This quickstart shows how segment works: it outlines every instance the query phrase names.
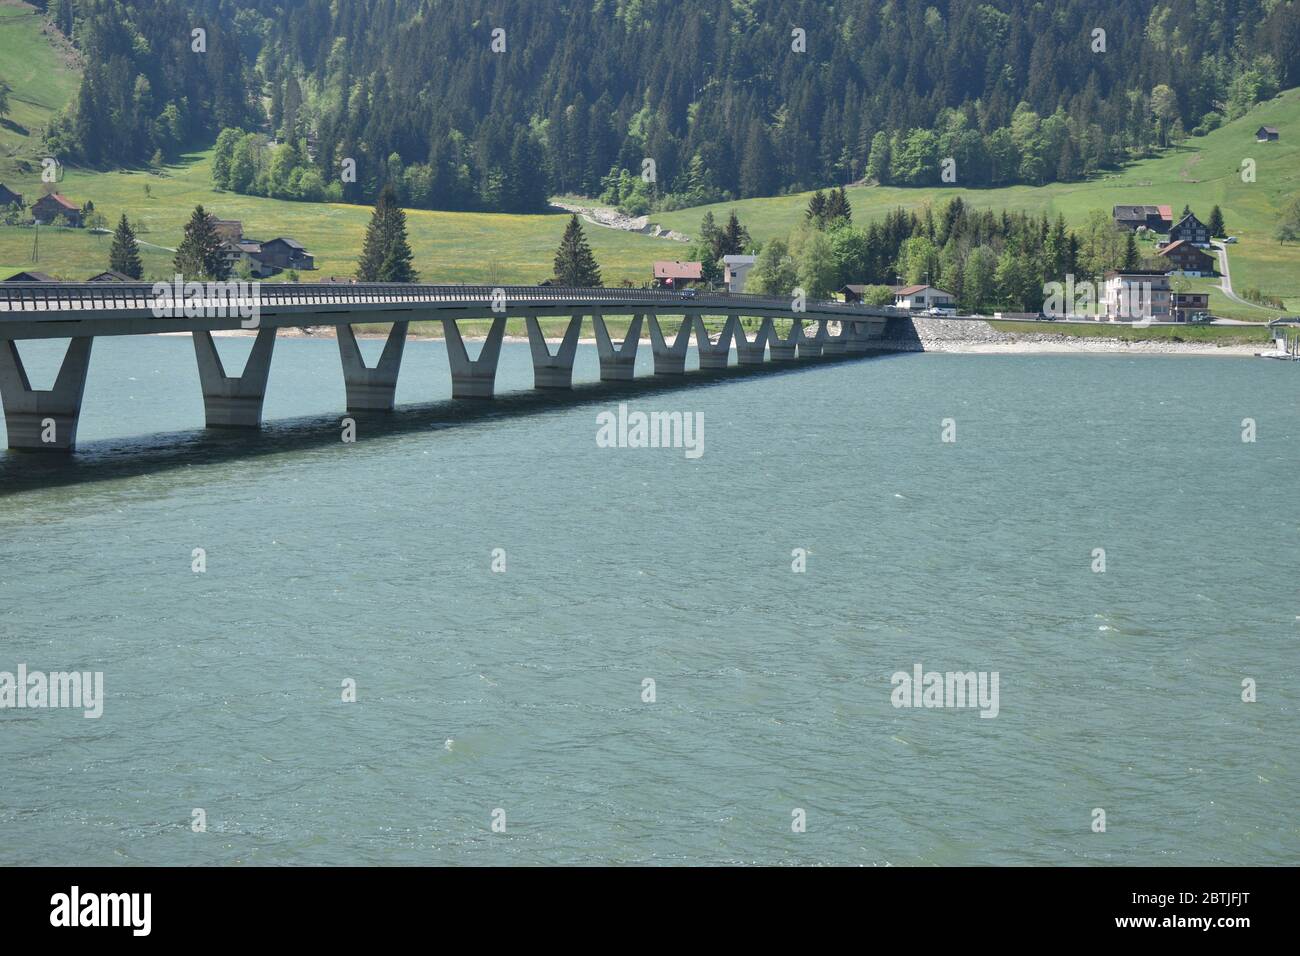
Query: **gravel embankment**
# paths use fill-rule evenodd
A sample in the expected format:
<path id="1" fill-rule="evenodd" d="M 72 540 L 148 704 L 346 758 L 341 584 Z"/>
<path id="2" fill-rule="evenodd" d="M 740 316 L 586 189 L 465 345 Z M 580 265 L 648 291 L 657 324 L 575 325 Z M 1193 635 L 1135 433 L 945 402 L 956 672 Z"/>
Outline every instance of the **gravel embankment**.
<path id="1" fill-rule="evenodd" d="M 1225 345 L 1157 340 L 1133 341 L 1115 338 L 1070 335 L 1045 331 L 1041 333 L 1012 333 L 1000 331 L 983 321 L 915 317 L 891 319 L 880 347 L 888 350 L 903 351 L 1010 353 L 1025 352 L 1065 352 L 1177 354 L 1254 355 L 1262 345 Z"/>

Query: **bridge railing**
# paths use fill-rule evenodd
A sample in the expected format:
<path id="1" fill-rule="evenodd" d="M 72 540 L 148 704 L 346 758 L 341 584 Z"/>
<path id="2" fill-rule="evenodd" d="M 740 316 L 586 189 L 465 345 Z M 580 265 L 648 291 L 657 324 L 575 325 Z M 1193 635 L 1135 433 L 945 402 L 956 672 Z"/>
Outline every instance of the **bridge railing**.
<path id="1" fill-rule="evenodd" d="M 634 307 L 638 304 L 715 308 L 724 311 L 792 311 L 790 298 L 726 292 L 699 292 L 687 297 L 678 291 L 626 288 L 576 288 L 549 286 L 487 286 L 380 283 L 243 283 L 231 279 L 226 283 L 202 284 L 201 301 L 211 301 L 213 289 L 229 302 L 257 302 L 260 309 L 363 306 L 370 305 L 483 305 L 504 297 L 507 306 L 554 305 Z M 186 293 L 182 287 L 179 298 L 172 283 L 125 283 L 13 282 L 0 284 L 0 313 L 137 311 L 182 307 Z M 837 302 L 808 301 L 807 312 L 875 317 L 897 314 L 894 309 L 866 307 Z"/>
<path id="2" fill-rule="evenodd" d="M 711 308 L 724 312 L 765 311 L 793 312 L 790 298 L 740 293 L 710 293 L 701 290 L 691 295 L 660 289 L 587 289 L 559 286 L 488 286 L 400 284 L 392 282 L 273 282 L 264 284 L 231 281 L 200 285 L 191 291 L 160 282 L 0 282 L 0 316 L 5 313 L 154 311 L 156 315 L 182 316 L 187 295 L 196 293 L 203 309 L 215 302 L 231 307 L 255 303 L 259 311 L 300 310 L 323 306 L 326 311 L 347 311 L 349 307 L 380 306 L 481 306 L 504 298 L 507 307 L 552 306 L 634 308 L 639 305 Z M 831 315 L 874 317 L 900 315 L 897 310 L 810 299 L 804 311 L 825 317 Z"/>

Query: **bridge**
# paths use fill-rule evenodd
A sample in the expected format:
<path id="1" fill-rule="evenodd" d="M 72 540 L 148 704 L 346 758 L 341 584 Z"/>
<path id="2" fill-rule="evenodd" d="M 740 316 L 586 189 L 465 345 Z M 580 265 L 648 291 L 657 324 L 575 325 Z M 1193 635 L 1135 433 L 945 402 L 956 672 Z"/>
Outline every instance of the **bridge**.
<path id="1" fill-rule="evenodd" d="M 883 335 L 888 319 L 908 314 L 900 310 L 811 301 L 801 310 L 790 299 L 731 293 L 691 293 L 637 289 L 452 286 L 377 283 L 315 284 L 192 283 L 188 284 L 56 283 L 0 283 L 0 389 L 10 450 L 73 451 L 93 342 L 99 336 L 187 332 L 193 335 L 208 428 L 259 428 L 277 330 L 309 326 L 336 326 L 348 412 L 391 412 L 410 320 L 441 320 L 449 358 L 453 399 L 491 399 L 507 319 L 523 318 L 529 335 L 536 389 L 571 389 L 573 366 L 584 320 L 589 317 L 595 330 L 601 381 L 631 381 L 643 326 L 648 322 L 655 376 L 684 376 L 690 339 L 695 338 L 701 371 L 727 369 L 733 347 L 740 367 L 867 353 Z M 32 389 L 16 343 L 22 339 L 71 339 L 52 389 Z M 256 328 L 253 348 L 241 375 L 228 375 L 217 352 L 212 332 Z M 378 364 L 367 367 L 357 342 L 355 324 L 392 323 Z M 490 319 L 491 324 L 478 358 L 470 359 L 458 322 Z M 552 353 L 538 320 L 555 316 L 570 318 L 560 346 Z M 619 342 L 610 336 L 606 316 L 630 316 L 627 333 Z M 713 316 L 724 318 L 721 335 L 711 337 L 703 320 Z M 752 339 L 743 330 L 742 317 L 762 320 Z M 777 319 L 790 321 L 788 333 L 777 334 Z M 669 317 L 681 320 L 666 330 L 661 320 Z"/>

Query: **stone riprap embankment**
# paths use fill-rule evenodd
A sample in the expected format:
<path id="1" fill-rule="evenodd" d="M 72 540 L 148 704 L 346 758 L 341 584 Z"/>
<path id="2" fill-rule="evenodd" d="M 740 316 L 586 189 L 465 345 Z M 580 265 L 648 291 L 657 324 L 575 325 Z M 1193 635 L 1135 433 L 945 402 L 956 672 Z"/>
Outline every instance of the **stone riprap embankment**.
<path id="1" fill-rule="evenodd" d="M 982 320 L 948 319 L 919 317 L 890 319 L 878 348 L 895 351 L 1014 353 L 1019 352 L 1067 352 L 1181 354 L 1253 355 L 1260 347 L 1249 345 L 1218 345 L 1207 342 L 1180 342 L 1164 339 L 1132 341 L 1118 338 L 1071 335 L 1049 331 L 1050 325 L 1041 332 L 1003 332 Z"/>

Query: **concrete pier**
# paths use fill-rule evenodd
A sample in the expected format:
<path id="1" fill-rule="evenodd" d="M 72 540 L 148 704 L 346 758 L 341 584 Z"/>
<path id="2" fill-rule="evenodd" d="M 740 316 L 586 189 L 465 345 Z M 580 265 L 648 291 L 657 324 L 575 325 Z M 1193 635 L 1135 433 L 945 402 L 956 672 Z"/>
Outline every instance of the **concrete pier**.
<path id="1" fill-rule="evenodd" d="M 850 333 L 846 350 L 848 354 L 865 354 L 872 349 L 872 341 L 879 339 L 883 331 L 883 321 L 879 323 L 853 321 L 845 324 L 849 327 Z"/>
<path id="2" fill-rule="evenodd" d="M 816 330 L 811 333 L 801 330 L 797 346 L 797 356 L 801 359 L 822 357 L 824 345 L 827 338 L 827 320 L 815 320 Z"/>
<path id="3" fill-rule="evenodd" d="M 572 316 L 561 344 L 554 355 L 550 351 L 536 315 L 530 314 L 525 317 L 534 367 L 534 388 L 539 389 L 571 389 L 573 368 L 581 331 L 583 316 L 579 313 Z"/>
<path id="4" fill-rule="evenodd" d="M 258 332 L 242 375 L 238 377 L 227 376 L 210 331 L 197 330 L 192 333 L 205 407 L 206 426 L 210 428 L 260 428 L 262 421 L 263 405 L 277 329 L 262 327 Z"/>
<path id="5" fill-rule="evenodd" d="M 374 368 L 367 368 L 351 324 L 340 324 L 336 329 L 346 389 L 346 407 L 349 412 L 392 411 L 395 405 L 395 392 L 409 324 L 406 320 L 392 323 L 381 357 Z"/>
<path id="6" fill-rule="evenodd" d="M 476 360 L 469 359 L 466 347 L 455 319 L 447 318 L 442 319 L 452 381 L 452 399 L 489 398 L 494 396 L 495 376 L 506 326 L 506 317 L 500 316 L 492 320 L 492 326 Z"/>
<path id="7" fill-rule="evenodd" d="M 699 366 L 701 370 L 720 370 L 728 367 L 731 343 L 736 324 L 735 316 L 729 316 L 716 344 L 711 341 L 702 317 L 697 315 L 693 317 L 699 357 Z"/>
<path id="8" fill-rule="evenodd" d="M 733 315 L 729 317 L 733 324 L 735 345 L 737 353 L 737 361 L 740 366 L 749 366 L 762 365 L 765 360 L 768 333 L 771 319 L 765 319 L 761 324 L 752 341 L 748 340 L 739 315 Z"/>
<path id="9" fill-rule="evenodd" d="M 692 327 L 692 317 L 684 316 L 672 345 L 667 344 L 660 325 L 658 316 L 652 313 L 649 322 L 654 361 L 654 375 L 685 375 L 685 364 L 690 342 Z"/>
<path id="10" fill-rule="evenodd" d="M 802 321 L 796 318 L 792 321 L 790 330 L 786 338 L 782 339 L 776 333 L 773 318 L 767 317 L 764 321 L 771 361 L 776 362 L 795 361 L 797 348 L 802 338 Z"/>
<path id="11" fill-rule="evenodd" d="M 0 398 L 3 402 L 9 449 L 21 450 L 69 452 L 74 449 L 93 337 L 76 337 L 71 340 L 52 390 L 33 390 L 14 340 L 0 340 Z"/>
<path id="12" fill-rule="evenodd" d="M 639 342 L 644 315 L 639 313 L 634 316 L 621 346 L 616 348 L 612 343 L 602 313 L 596 310 L 592 317 L 596 332 L 601 381 L 628 381 L 634 378 L 636 352 Z"/>

